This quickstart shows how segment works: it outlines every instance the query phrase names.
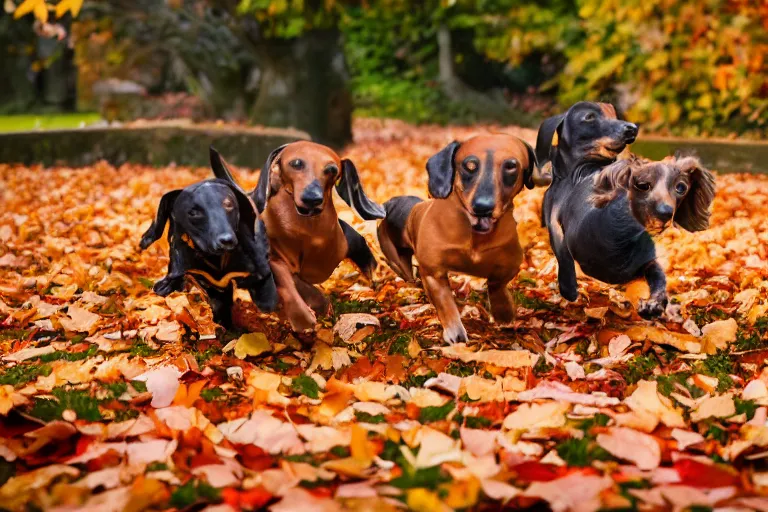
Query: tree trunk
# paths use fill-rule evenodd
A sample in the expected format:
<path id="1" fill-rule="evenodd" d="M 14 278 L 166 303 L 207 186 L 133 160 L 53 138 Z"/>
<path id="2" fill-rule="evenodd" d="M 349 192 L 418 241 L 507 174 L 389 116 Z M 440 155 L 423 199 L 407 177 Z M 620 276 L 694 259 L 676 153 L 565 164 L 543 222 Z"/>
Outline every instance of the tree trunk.
<path id="1" fill-rule="evenodd" d="M 339 149 L 351 140 L 351 118 L 352 108 L 351 97 L 348 87 L 348 76 L 338 31 L 313 31 L 295 39 L 287 40 L 265 39 L 256 43 L 262 74 L 258 95 L 250 113 L 251 122 L 258 125 L 290 127 L 307 132 L 316 141 Z"/>

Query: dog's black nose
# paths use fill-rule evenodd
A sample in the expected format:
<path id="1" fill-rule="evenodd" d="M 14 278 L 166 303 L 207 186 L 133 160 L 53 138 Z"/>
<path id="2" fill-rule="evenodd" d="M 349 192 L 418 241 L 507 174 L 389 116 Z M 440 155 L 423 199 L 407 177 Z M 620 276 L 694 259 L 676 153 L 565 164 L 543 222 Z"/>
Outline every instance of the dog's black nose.
<path id="1" fill-rule="evenodd" d="M 636 124 L 630 123 L 626 123 L 623 128 L 623 132 L 622 134 L 625 139 L 631 142 L 635 139 L 638 133 L 638 128 Z"/>
<path id="2" fill-rule="evenodd" d="M 307 208 L 313 209 L 321 205 L 323 201 L 323 190 L 320 184 L 317 180 L 315 180 L 306 187 L 301 196 L 301 200 Z"/>
<path id="3" fill-rule="evenodd" d="M 217 242 L 220 248 L 226 250 L 231 250 L 236 246 L 237 242 L 236 238 L 232 233 L 228 233 L 218 236 Z"/>
<path id="4" fill-rule="evenodd" d="M 491 216 L 493 212 L 495 207 L 495 203 L 493 198 L 489 197 L 481 197 L 475 199 L 472 203 L 472 207 L 474 214 L 478 217 L 486 217 Z"/>
<path id="5" fill-rule="evenodd" d="M 674 207 L 665 203 L 663 203 L 656 206 L 656 215 L 658 219 L 665 222 L 669 221 L 673 217 L 674 213 Z"/>

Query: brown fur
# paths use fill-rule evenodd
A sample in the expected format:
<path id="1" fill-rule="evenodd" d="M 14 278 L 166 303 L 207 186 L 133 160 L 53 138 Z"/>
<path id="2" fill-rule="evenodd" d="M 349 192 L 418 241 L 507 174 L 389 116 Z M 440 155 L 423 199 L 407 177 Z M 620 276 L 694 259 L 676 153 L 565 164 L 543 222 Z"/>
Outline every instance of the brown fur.
<path id="1" fill-rule="evenodd" d="M 310 300 L 307 285 L 297 287 L 294 276 L 308 285 L 321 283 L 327 279 L 348 253 L 347 241 L 341 228 L 332 198 L 333 187 L 341 169 L 341 158 L 329 148 L 312 142 L 300 141 L 288 145 L 275 157 L 273 168 L 261 171 L 270 173 L 270 190 L 269 199 L 262 215 L 267 230 L 271 252 L 270 261 L 285 314 L 295 330 L 304 330 L 312 327 L 316 321 L 315 314 L 306 302 L 317 303 L 316 295 Z M 323 201 L 320 213 L 313 216 L 304 216 L 297 211 L 297 207 L 303 207 L 302 194 L 314 179 L 321 183 L 323 190 Z M 297 160 L 302 160 L 305 169 L 298 170 L 290 165 Z"/>
<path id="2" fill-rule="evenodd" d="M 444 330 L 443 338 L 448 342 L 466 341 L 467 336 L 449 285 L 448 272 L 460 272 L 488 279 L 488 289 L 492 313 L 497 323 L 508 324 L 514 321 L 515 307 L 507 285 L 518 272 L 523 256 L 513 212 L 513 198 L 520 192 L 536 165 L 533 150 L 520 139 L 507 135 L 496 134 L 473 137 L 459 146 L 452 159 L 453 173 L 452 190 L 446 198 L 417 203 L 408 216 L 404 229 L 400 230 L 385 219 L 379 226 L 378 235 L 382 250 L 395 271 L 405 279 L 413 280 L 410 257 L 403 257 L 404 253 L 415 255 L 419 263 L 419 272 L 429 299 L 435 307 Z M 490 231 L 481 233 L 476 230 L 480 222 L 473 209 L 473 201 L 478 193 L 481 181 L 487 172 L 492 172 L 494 205 L 490 219 L 483 222 L 491 225 Z M 517 160 L 516 180 L 505 185 L 502 177 L 504 161 Z M 471 166 L 478 175 L 473 183 L 466 184 L 461 174 L 467 171 L 461 167 L 469 160 L 478 164 Z M 493 158 L 492 168 L 488 162 L 489 156 Z"/>
<path id="3" fill-rule="evenodd" d="M 656 234 L 664 230 L 674 221 L 686 230 L 695 231 L 707 229 L 710 215 L 709 208 L 715 193 L 714 178 L 711 172 L 704 168 L 698 159 L 691 157 L 676 158 L 671 156 L 659 162 L 652 161 L 634 156 L 626 160 L 621 160 L 605 168 L 594 177 L 594 193 L 591 203 L 600 208 L 605 206 L 618 196 L 620 191 L 626 191 L 633 216 L 650 232 Z M 659 219 L 657 213 L 658 205 L 666 205 L 672 212 L 672 219 Z M 685 187 L 685 192 L 681 194 L 677 189 L 679 185 Z"/>

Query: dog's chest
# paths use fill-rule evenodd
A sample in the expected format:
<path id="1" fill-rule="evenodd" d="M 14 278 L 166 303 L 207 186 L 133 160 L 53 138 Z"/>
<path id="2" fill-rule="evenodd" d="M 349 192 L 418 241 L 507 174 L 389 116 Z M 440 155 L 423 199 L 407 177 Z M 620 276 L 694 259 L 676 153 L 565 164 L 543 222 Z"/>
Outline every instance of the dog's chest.
<path id="1" fill-rule="evenodd" d="M 340 227 L 337 221 L 329 226 L 319 226 L 314 229 L 300 229 L 295 225 L 290 225 L 280 232 L 279 236 L 274 236 L 274 229 L 270 235 L 270 242 L 273 258 L 277 258 L 287 263 L 292 273 L 311 283 L 320 283 L 327 279 L 346 255 L 346 243 Z"/>
<path id="2" fill-rule="evenodd" d="M 246 278 L 250 276 L 253 269 L 249 266 L 239 254 L 234 254 L 228 253 L 221 256 L 212 256 L 198 257 L 195 266 L 187 271 L 187 276 L 193 279 L 205 287 L 210 287 L 222 290 L 227 289 L 234 281 Z"/>

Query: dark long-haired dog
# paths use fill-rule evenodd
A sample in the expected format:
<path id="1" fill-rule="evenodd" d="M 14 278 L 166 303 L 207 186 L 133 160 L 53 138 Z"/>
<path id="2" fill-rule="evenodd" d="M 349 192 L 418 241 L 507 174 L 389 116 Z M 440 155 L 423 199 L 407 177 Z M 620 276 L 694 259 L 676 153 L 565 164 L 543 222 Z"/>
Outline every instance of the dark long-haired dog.
<path id="1" fill-rule="evenodd" d="M 333 188 L 365 220 L 384 218 L 385 213 L 383 207 L 369 199 L 364 192 L 355 167 L 349 159 L 341 159 L 331 148 L 311 142 L 301 141 L 279 146 L 269 156 L 261 172 L 256 189 L 250 194 L 263 218 L 270 244 L 270 262 L 284 311 L 294 330 L 300 331 L 312 328 L 316 322 L 315 310 L 327 309 L 328 301 L 314 285 L 325 281 L 345 257 L 351 259 L 370 280 L 376 265 L 375 259 L 364 238 L 349 225 L 339 219 L 332 200 Z M 225 163 L 216 152 L 212 150 L 212 165 L 215 175 L 241 190 Z"/>
<path id="2" fill-rule="evenodd" d="M 528 144 L 514 136 L 495 134 L 474 137 L 462 143 L 453 142 L 427 161 L 429 192 L 433 200 L 425 201 L 413 196 L 398 196 L 385 203 L 387 215 L 378 227 L 378 236 L 381 247 L 392 269 L 405 280 L 413 282 L 412 256 L 419 261 L 419 272 L 429 300 L 434 305 L 443 328 L 443 338 L 447 343 L 467 342 L 467 334 L 452 294 L 448 278 L 448 272 L 460 272 L 488 279 L 488 291 L 492 315 L 498 324 L 509 324 L 514 320 L 515 310 L 507 285 L 519 271 L 523 253 L 517 235 L 517 225 L 513 215 L 513 199 L 524 187 L 533 188 L 533 173 L 536 163 L 534 151 Z"/>
<path id="3" fill-rule="evenodd" d="M 707 229 L 709 222 L 709 209 L 715 193 L 714 177 L 695 157 L 668 158 L 660 162 L 644 160 L 635 157 L 613 163 L 597 173 L 573 182 L 569 191 L 555 197 L 551 213 L 551 242 L 559 263 L 559 282 L 561 294 L 568 300 L 576 300 L 577 288 L 574 260 L 578 263 L 585 274 L 610 284 L 622 284 L 640 278 L 645 278 L 650 288 L 650 298 L 640 302 L 637 313 L 646 318 L 661 315 L 667 306 L 666 276 L 657 261 L 652 235 L 657 235 L 673 223 L 691 232 Z"/>
<path id="4" fill-rule="evenodd" d="M 170 248 L 168 274 L 154 285 L 154 291 L 160 296 L 183 290 L 185 277 L 191 277 L 207 293 L 214 315 L 214 321 L 227 328 L 232 327 L 233 281 L 241 288 L 247 289 L 254 303 L 263 311 L 273 311 L 277 304 L 277 291 L 268 260 L 268 244 L 263 223 L 259 220 L 254 205 L 242 192 L 224 180 L 207 180 L 165 194 L 160 201 L 156 217 L 141 239 L 140 246 L 143 251 L 161 237 L 167 223 L 171 223 L 168 233 Z"/>

